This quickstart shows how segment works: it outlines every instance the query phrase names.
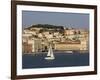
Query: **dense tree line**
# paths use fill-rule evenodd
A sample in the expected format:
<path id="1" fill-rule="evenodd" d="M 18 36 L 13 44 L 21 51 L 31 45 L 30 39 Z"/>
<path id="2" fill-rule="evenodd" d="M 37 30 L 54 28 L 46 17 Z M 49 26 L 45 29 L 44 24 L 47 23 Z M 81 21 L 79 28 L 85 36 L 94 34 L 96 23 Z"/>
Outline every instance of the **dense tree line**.
<path id="1" fill-rule="evenodd" d="M 41 28 L 41 27 L 51 29 L 51 28 L 55 29 L 60 28 L 60 29 L 64 29 L 64 26 L 59 26 L 47 24 L 35 24 L 37 25 L 33 25 L 28 28 L 36 27 Z"/>
<path id="2" fill-rule="evenodd" d="M 65 32 L 64 31 L 64 26 L 59 26 L 47 24 L 35 24 L 37 25 L 33 25 L 29 27 L 28 28 L 28 29 L 35 28 L 44 28 L 39 30 L 41 31 L 38 31 L 41 33 L 45 31 L 48 31 L 52 33 L 52 32 L 56 32 L 59 31 L 61 33 Z"/>

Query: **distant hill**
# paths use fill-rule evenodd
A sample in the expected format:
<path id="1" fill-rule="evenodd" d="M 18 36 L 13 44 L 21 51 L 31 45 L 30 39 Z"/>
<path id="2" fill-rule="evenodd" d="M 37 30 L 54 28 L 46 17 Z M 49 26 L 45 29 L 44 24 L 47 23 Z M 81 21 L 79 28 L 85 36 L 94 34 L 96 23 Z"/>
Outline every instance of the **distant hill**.
<path id="1" fill-rule="evenodd" d="M 62 29 L 64 29 L 64 26 L 59 26 L 47 24 L 35 24 L 37 25 L 33 25 L 25 29 L 37 28 L 41 28 L 54 29 L 59 29 L 57 28 Z"/>

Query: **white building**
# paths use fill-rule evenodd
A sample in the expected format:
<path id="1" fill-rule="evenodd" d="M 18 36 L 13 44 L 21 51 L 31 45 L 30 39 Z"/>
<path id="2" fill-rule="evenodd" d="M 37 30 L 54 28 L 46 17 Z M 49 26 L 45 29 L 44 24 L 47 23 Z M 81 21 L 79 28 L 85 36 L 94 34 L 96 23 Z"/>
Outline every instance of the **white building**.
<path id="1" fill-rule="evenodd" d="M 32 46 L 32 52 L 36 52 L 41 51 L 42 47 L 41 40 L 39 39 L 33 38 L 28 40 L 28 44 L 31 44 Z"/>

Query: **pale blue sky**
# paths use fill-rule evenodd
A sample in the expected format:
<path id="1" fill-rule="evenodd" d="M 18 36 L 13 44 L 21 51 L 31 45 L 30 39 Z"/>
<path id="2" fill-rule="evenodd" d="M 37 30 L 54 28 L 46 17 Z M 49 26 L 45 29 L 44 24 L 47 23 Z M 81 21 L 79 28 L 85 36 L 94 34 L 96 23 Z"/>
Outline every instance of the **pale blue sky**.
<path id="1" fill-rule="evenodd" d="M 46 12 L 40 11 L 42 12 L 38 11 L 22 11 L 22 27 L 25 28 L 30 26 L 34 24 L 47 24 L 56 25 L 69 27 L 78 28 L 83 28 L 88 29 L 89 27 L 89 14 L 84 14 L 86 13 L 82 14 L 84 13 L 69 13 L 55 12 Z"/>

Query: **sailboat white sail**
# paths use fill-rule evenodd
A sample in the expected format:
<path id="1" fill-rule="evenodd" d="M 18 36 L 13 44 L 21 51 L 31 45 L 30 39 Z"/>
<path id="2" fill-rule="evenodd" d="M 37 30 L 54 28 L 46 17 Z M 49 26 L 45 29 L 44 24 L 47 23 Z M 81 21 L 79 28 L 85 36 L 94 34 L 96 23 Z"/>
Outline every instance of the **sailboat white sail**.
<path id="1" fill-rule="evenodd" d="M 55 59 L 52 48 L 51 44 L 48 51 L 47 57 L 44 58 L 47 60 L 51 60 Z"/>

